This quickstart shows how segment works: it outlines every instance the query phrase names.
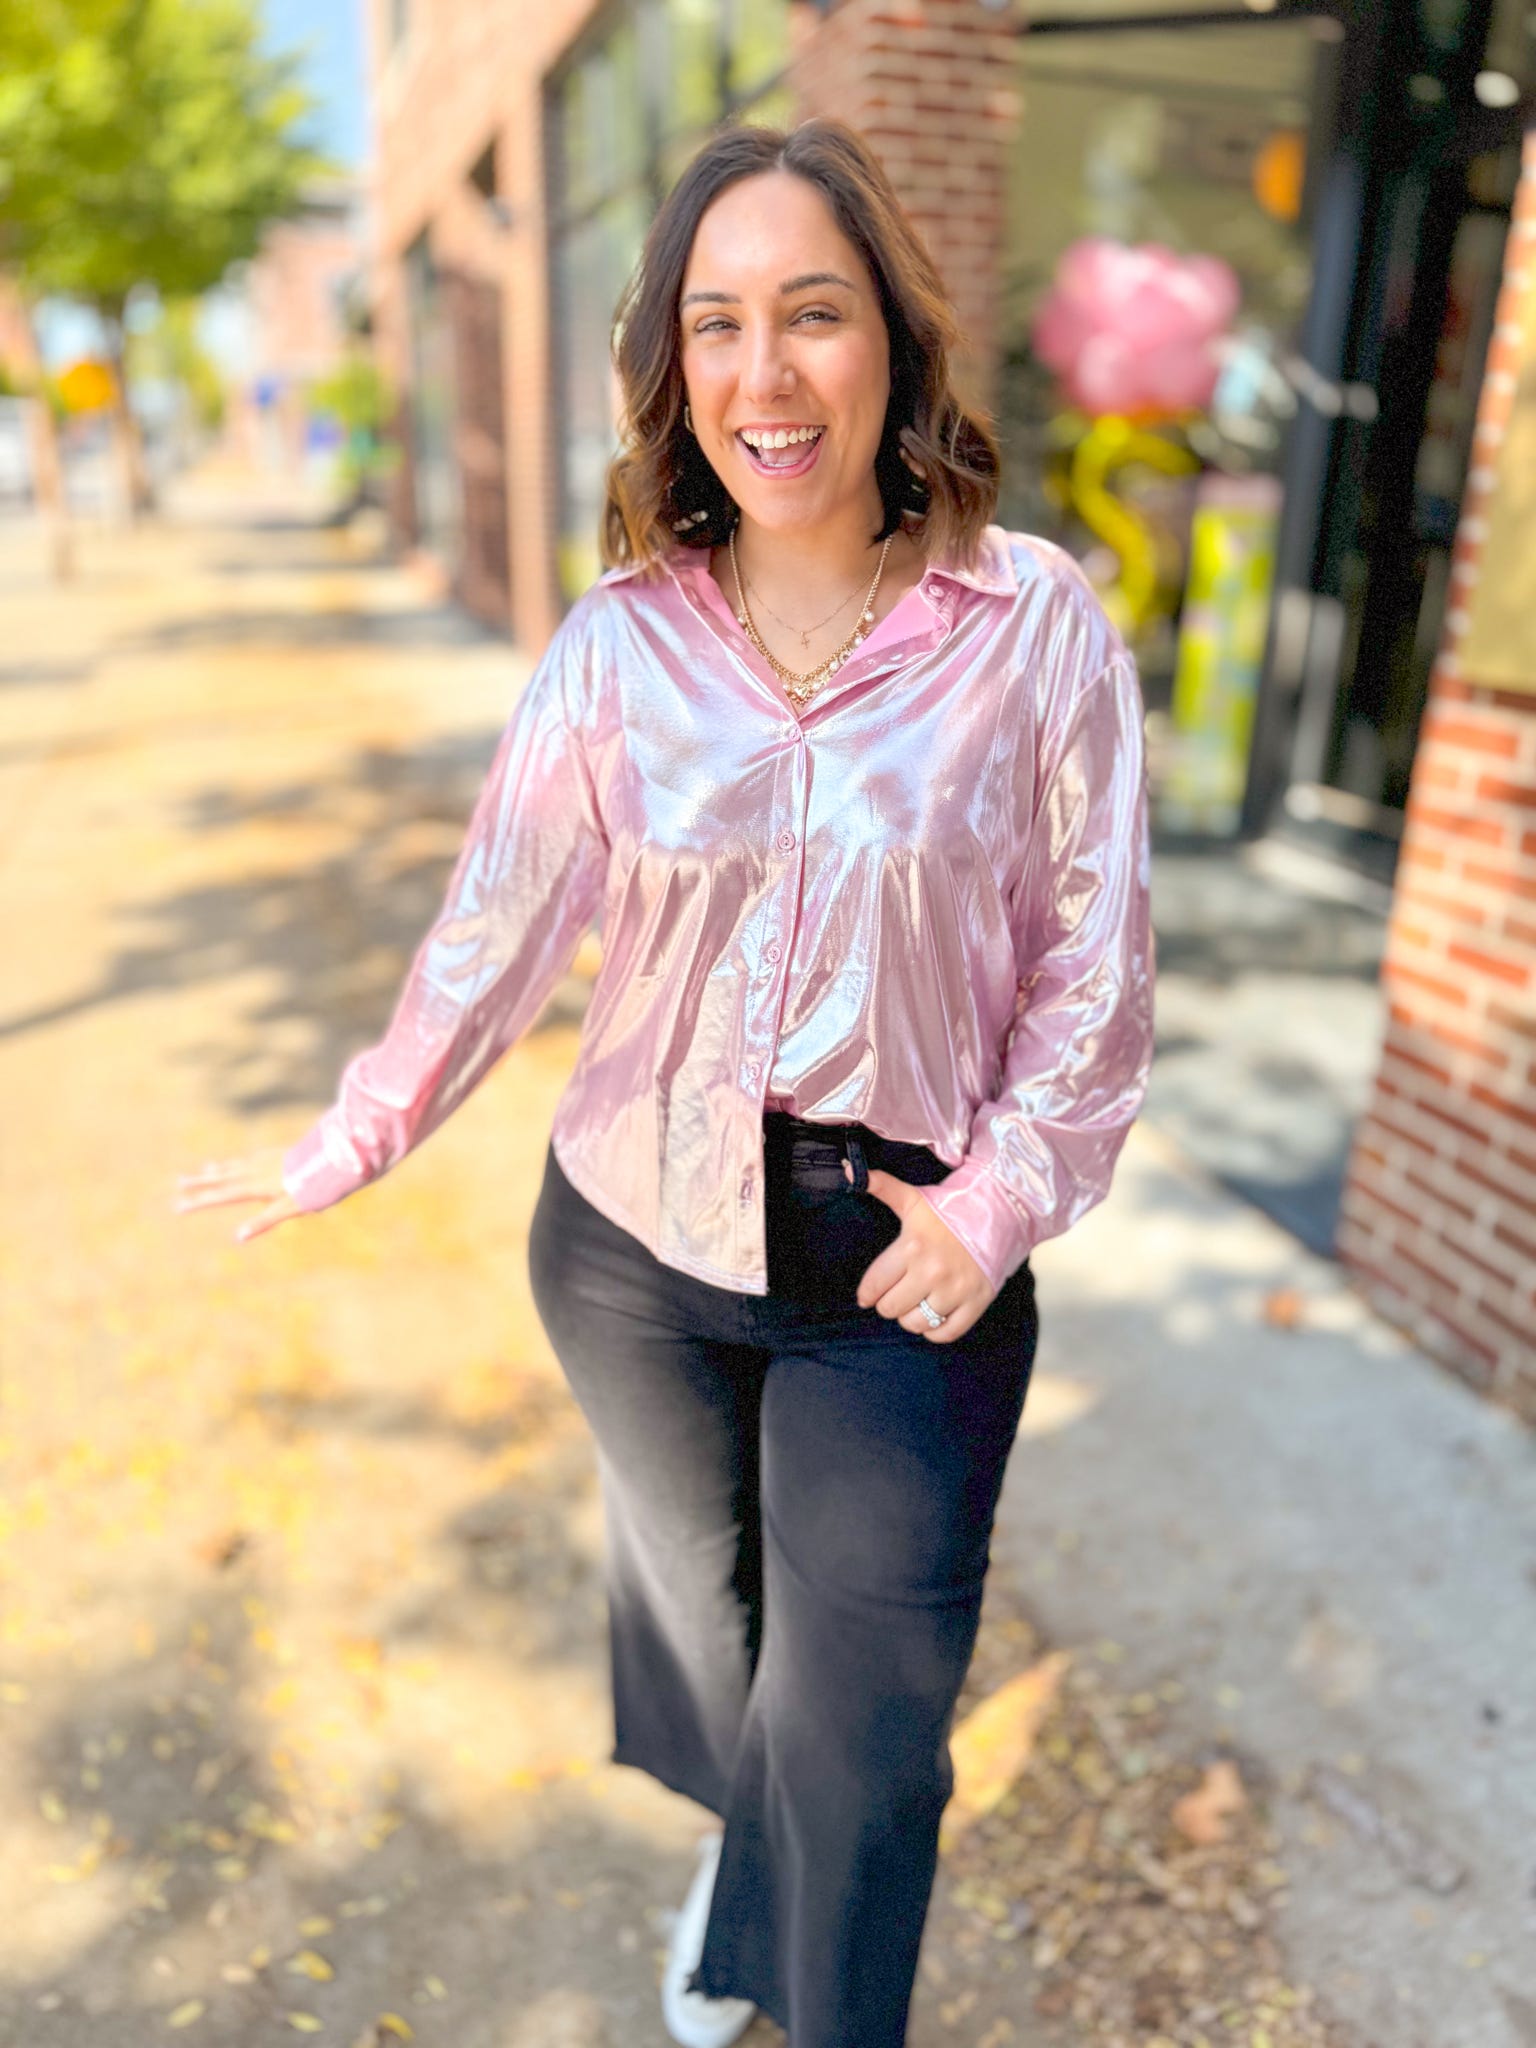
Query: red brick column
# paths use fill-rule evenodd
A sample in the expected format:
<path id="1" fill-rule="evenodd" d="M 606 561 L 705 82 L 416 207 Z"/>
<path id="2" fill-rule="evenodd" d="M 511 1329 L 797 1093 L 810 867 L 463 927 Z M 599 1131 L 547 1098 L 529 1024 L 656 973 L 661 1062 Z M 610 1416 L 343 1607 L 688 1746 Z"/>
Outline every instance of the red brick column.
<path id="1" fill-rule="evenodd" d="M 967 345 L 955 365 L 957 383 L 969 402 L 988 405 L 993 391 L 998 344 L 998 311 L 1008 154 L 1018 117 L 1017 40 L 1013 11 L 989 9 L 975 0 L 846 0 L 824 19 L 803 3 L 793 7 L 792 80 L 799 118 L 835 113 L 867 136 L 922 234 L 956 305 Z"/>
<path id="2" fill-rule="evenodd" d="M 1467 1379 L 1536 1421 L 1536 573 L 1536 179 L 1536 135 L 1530 133 L 1477 425 L 1474 458 L 1455 555 L 1445 633 L 1415 763 L 1384 970 L 1389 1019 L 1372 1103 L 1357 1130 L 1342 1211 L 1338 1250 L 1368 1296 Z"/>

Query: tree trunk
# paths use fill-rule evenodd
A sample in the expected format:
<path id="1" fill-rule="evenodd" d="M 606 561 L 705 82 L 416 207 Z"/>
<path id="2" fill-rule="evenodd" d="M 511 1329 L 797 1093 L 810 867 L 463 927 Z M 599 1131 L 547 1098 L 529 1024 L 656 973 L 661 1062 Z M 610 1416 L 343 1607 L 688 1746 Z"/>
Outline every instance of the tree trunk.
<path id="1" fill-rule="evenodd" d="M 126 372 L 123 309 L 101 308 L 113 385 L 110 418 L 126 514 L 130 523 L 154 508 L 154 493 L 145 461 L 142 440 L 129 401 L 129 387 Z"/>
<path id="2" fill-rule="evenodd" d="M 23 354 L 23 375 L 36 382 L 37 391 L 27 410 L 31 469 L 37 504 L 47 537 L 51 572 L 57 582 L 71 580 L 75 566 L 74 531 L 70 514 L 58 425 L 46 388 L 46 375 L 28 302 L 20 300 L 20 317 L 16 325 Z"/>

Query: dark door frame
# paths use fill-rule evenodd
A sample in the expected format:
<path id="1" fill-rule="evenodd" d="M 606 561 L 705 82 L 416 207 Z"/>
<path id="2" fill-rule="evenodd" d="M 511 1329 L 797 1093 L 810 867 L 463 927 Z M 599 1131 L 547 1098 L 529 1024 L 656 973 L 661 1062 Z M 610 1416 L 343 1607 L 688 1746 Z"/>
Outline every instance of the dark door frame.
<path id="1" fill-rule="evenodd" d="M 1472 84 L 1483 59 L 1493 0 L 1464 0 L 1456 20 L 1437 29 L 1418 0 L 1281 0 L 1262 12 L 1245 7 L 1042 18 L 1021 25 L 1022 35 L 1053 36 L 1248 26 L 1257 32 L 1285 19 L 1331 18 L 1343 33 L 1323 47 L 1325 63 L 1309 146 L 1303 213 L 1312 233 L 1314 284 L 1299 342 L 1298 408 L 1287 438 L 1274 591 L 1240 827 L 1243 838 L 1263 837 L 1281 821 L 1298 751 L 1316 750 L 1316 730 L 1297 736 L 1302 719 L 1332 721 L 1340 684 L 1340 664 L 1351 627 L 1343 584 L 1347 555 L 1357 543 L 1364 491 L 1411 492 L 1414 458 L 1423 428 L 1455 223 L 1445 202 L 1445 180 L 1458 164 L 1517 139 L 1535 111 L 1529 101 L 1494 112 L 1477 103 Z M 1389 834 L 1328 832 L 1318 834 L 1326 846 L 1389 876 L 1396 850 Z M 1404 230 L 1435 275 L 1418 279 L 1406 309 L 1400 289 Z M 1381 554 L 1414 545 L 1406 512 L 1401 534 L 1375 534 L 1383 584 L 1401 569 Z"/>

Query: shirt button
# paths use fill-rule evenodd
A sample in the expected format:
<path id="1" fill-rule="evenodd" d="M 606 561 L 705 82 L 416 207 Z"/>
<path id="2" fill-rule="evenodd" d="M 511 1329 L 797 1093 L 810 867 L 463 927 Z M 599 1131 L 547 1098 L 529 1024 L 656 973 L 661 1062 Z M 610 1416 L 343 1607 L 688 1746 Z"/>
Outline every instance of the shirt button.
<path id="1" fill-rule="evenodd" d="M 753 1194 L 753 1182 L 749 1179 L 744 1179 L 740 1186 L 740 1200 L 744 1203 L 750 1202 Z"/>
<path id="2" fill-rule="evenodd" d="M 778 850 L 782 853 L 788 853 L 793 850 L 796 844 L 796 835 L 786 828 L 777 835 L 776 844 Z"/>
<path id="3" fill-rule="evenodd" d="M 749 1082 L 756 1082 L 761 1071 L 760 1063 L 755 1060 L 747 1062 L 744 1070 L 746 1078 Z"/>
<path id="4" fill-rule="evenodd" d="M 782 950 L 777 942 L 770 942 L 764 949 L 764 957 L 770 964 L 776 964 L 782 958 Z"/>

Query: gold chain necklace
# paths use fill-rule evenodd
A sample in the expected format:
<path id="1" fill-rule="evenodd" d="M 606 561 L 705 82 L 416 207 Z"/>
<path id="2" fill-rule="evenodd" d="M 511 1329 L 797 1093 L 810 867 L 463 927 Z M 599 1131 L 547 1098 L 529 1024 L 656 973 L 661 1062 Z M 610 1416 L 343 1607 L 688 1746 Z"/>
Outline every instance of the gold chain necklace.
<path id="1" fill-rule="evenodd" d="M 893 536 L 887 536 L 855 629 L 825 662 L 809 673 L 797 673 L 778 660 L 766 646 L 752 618 L 746 600 L 736 550 L 736 530 L 733 525 L 728 540 L 738 604 L 737 617 L 752 644 L 784 684 L 786 693 L 797 706 L 803 707 L 846 660 L 866 636 L 867 628 L 874 623 L 874 603 Z"/>
<path id="2" fill-rule="evenodd" d="M 801 628 L 784 619 L 768 604 L 762 593 L 756 591 L 747 578 L 744 586 L 757 597 L 759 603 L 771 618 L 801 638 L 803 648 L 808 647 L 810 634 L 819 631 L 826 625 L 858 594 L 857 589 L 851 591 L 820 621 L 807 628 Z"/>

